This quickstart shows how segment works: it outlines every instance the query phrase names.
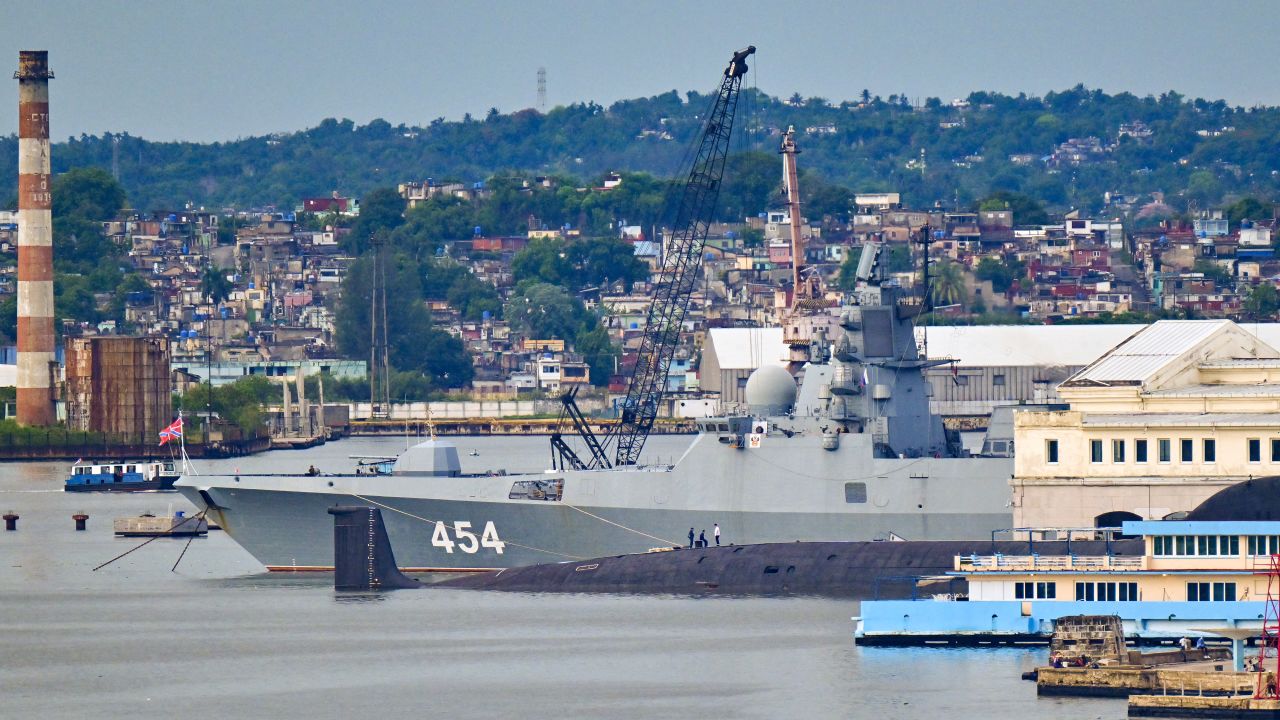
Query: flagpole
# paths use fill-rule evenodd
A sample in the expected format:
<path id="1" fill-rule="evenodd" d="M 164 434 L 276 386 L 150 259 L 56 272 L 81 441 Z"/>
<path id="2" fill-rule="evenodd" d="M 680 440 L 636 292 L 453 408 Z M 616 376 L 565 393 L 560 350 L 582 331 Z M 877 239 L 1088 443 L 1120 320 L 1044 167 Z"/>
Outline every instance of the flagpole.
<path id="1" fill-rule="evenodd" d="M 179 411 L 178 419 L 181 423 L 179 435 L 180 443 L 180 452 L 182 459 L 183 474 L 199 475 L 190 461 L 189 457 L 185 449 L 185 423 L 181 411 Z"/>

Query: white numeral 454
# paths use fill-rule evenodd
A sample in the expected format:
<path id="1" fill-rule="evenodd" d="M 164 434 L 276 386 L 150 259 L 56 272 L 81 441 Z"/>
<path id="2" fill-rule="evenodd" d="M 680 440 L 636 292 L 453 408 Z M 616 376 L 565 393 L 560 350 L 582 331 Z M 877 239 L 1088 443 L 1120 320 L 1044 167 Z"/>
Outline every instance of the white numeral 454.
<path id="1" fill-rule="evenodd" d="M 505 542 L 501 541 L 492 520 L 487 522 L 479 538 L 471 530 L 471 523 L 467 521 L 455 521 L 452 525 L 437 521 L 435 525 L 431 541 L 432 545 L 444 549 L 446 553 L 452 554 L 456 546 L 465 553 L 474 554 L 482 547 L 492 549 L 498 554 L 503 554 L 505 547 Z M 451 526 L 457 541 L 451 538 L 449 532 Z"/>

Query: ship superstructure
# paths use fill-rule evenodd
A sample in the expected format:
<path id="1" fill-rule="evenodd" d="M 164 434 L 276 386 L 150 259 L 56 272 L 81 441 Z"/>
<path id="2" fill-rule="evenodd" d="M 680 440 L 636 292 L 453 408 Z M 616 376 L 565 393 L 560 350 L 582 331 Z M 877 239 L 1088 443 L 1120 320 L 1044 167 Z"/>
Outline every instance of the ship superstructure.
<path id="1" fill-rule="evenodd" d="M 693 531 L 719 526 L 734 543 L 900 539 L 977 539 L 1011 526 L 1010 493 L 1011 458 L 969 458 L 928 409 L 929 387 L 914 336 L 915 319 L 927 309 L 923 288 L 904 288 L 883 268 L 879 243 L 864 245 L 857 269 L 857 287 L 839 308 L 810 302 L 794 320 L 803 331 L 789 334 L 788 368 L 766 364 L 747 378 L 745 407 L 727 409 L 724 416 L 699 420 L 699 434 L 674 464 L 643 465 L 640 454 L 656 415 L 722 173 L 737 95 L 752 47 L 733 54 L 695 157 L 649 315 L 645 339 L 617 425 L 600 439 L 590 431 L 569 394 L 563 403 L 584 447 L 553 435 L 554 467 L 542 474 L 463 474 L 452 442 L 433 438 L 411 449 L 375 474 L 192 476 L 179 481 L 178 488 L 206 511 L 236 540 L 270 569 L 328 569 L 334 563 L 329 508 L 362 504 L 381 508 L 398 561 L 407 568 L 456 570 L 504 567 L 633 552 L 691 542 Z"/>

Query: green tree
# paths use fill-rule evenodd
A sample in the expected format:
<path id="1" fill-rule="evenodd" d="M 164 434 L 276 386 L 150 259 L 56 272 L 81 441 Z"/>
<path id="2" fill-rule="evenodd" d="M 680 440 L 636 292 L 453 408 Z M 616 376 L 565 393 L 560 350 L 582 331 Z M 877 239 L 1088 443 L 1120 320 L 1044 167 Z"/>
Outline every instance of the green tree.
<path id="1" fill-rule="evenodd" d="M 512 261 L 512 269 L 513 277 L 517 284 L 526 283 L 541 283 L 576 287 L 573 268 L 566 242 L 559 238 L 535 238 L 529 242 L 527 246 L 516 254 Z"/>
<path id="2" fill-rule="evenodd" d="M 126 201 L 124 191 L 111 175 L 100 168 L 88 167 L 73 169 L 55 178 L 52 189 L 53 200 L 52 209 L 55 265 L 63 272 L 79 272 L 88 274 L 103 263 L 115 264 L 123 252 L 102 234 L 102 222 L 116 217 Z M 93 288 L 101 291 L 108 288 Z"/>
<path id="3" fill-rule="evenodd" d="M 597 322 L 587 322 L 579 329 L 573 344 L 575 351 L 583 355 L 590 368 L 590 383 L 596 386 L 606 386 L 621 352 L 613 343 L 606 328 Z"/>
<path id="4" fill-rule="evenodd" d="M 582 324 L 584 309 L 580 302 L 561 287 L 545 283 L 530 283 L 520 288 L 508 301 L 504 309 L 504 316 L 513 327 L 536 339 L 554 339 L 573 340 Z"/>
<path id="5" fill-rule="evenodd" d="M 469 356 L 459 339 L 434 327 L 422 296 L 417 265 L 404 255 L 394 254 L 384 259 L 387 307 L 387 338 L 389 362 L 397 370 L 419 372 L 440 387 L 460 387 L 471 381 L 474 372 Z M 345 356 L 357 359 L 369 359 L 372 323 L 370 319 L 373 259 L 367 255 L 353 264 L 343 282 L 342 297 L 335 319 L 335 327 L 339 349 Z"/>
<path id="6" fill-rule="evenodd" d="M 635 256 L 635 249 L 632 243 L 617 237 L 580 239 L 568 244 L 569 258 L 574 267 L 573 276 L 578 279 L 579 288 L 586 285 L 598 285 L 607 281 L 611 283 L 620 281 L 628 291 L 634 282 L 646 278 L 648 274 L 648 267 Z"/>
<path id="7" fill-rule="evenodd" d="M 1251 289 L 1241 305 L 1247 316 L 1256 321 L 1273 318 L 1280 307 L 1280 293 L 1271 282 L 1264 281 Z"/>
<path id="8" fill-rule="evenodd" d="M 1005 190 L 997 190 L 978 203 L 978 211 L 991 211 L 1008 210 L 1012 212 L 1014 223 L 1021 225 L 1047 224 L 1049 220 L 1048 215 L 1040 201 L 1026 194 Z"/>
<path id="9" fill-rule="evenodd" d="M 1014 281 L 1020 280 L 1024 277 L 1025 269 L 1025 264 L 1015 257 L 1005 257 L 998 259 L 989 256 L 983 258 L 974 269 L 975 277 L 980 280 L 991 282 L 995 292 L 1002 293 L 1007 292 L 1011 287 Z"/>
<path id="10" fill-rule="evenodd" d="M 1272 207 L 1252 197 L 1245 197 L 1229 206 L 1226 213 L 1230 226 L 1238 228 L 1241 222 L 1247 219 L 1256 221 L 1272 219 Z"/>
<path id="11" fill-rule="evenodd" d="M 964 268 L 958 263 L 947 261 L 934 265 L 931 279 L 930 296 L 934 306 L 940 306 L 962 304 L 966 302 L 967 295 Z"/>
<path id="12" fill-rule="evenodd" d="M 1209 260 L 1199 259 L 1193 265 L 1192 272 L 1201 273 L 1207 278 L 1214 280 L 1215 284 L 1219 287 L 1229 286 L 1233 280 L 1233 276 L 1228 270 L 1218 263 Z"/>
<path id="13" fill-rule="evenodd" d="M 204 270 L 201 277 L 201 285 L 202 293 L 214 304 L 221 303 L 228 298 L 233 288 L 232 284 L 227 278 L 225 271 L 220 270 L 212 266 L 207 266 Z"/>
<path id="14" fill-rule="evenodd" d="M 360 199 L 360 213 L 350 232 L 346 237 L 346 250 L 354 254 L 363 253 L 369 246 L 370 240 L 376 232 L 391 232 L 405 223 L 404 215 L 406 203 L 395 187 L 379 187 L 371 190 Z"/>

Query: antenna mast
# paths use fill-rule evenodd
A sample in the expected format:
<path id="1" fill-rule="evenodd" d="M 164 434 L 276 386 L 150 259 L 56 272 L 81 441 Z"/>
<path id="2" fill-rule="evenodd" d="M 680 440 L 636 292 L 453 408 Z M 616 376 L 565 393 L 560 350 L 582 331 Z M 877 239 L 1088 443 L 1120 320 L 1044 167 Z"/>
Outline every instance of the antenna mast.
<path id="1" fill-rule="evenodd" d="M 390 417 L 387 309 L 385 271 L 383 253 L 384 239 L 379 232 L 371 235 L 371 245 L 373 249 L 373 260 L 371 290 L 370 323 L 371 337 L 369 370 L 371 417 L 376 418 Z"/>

